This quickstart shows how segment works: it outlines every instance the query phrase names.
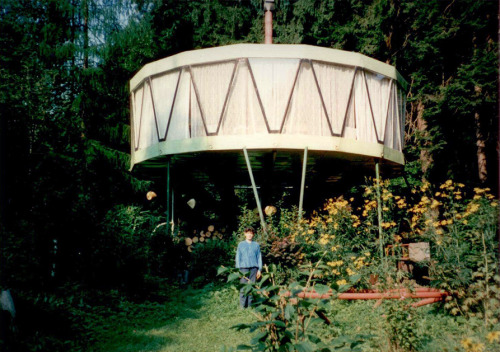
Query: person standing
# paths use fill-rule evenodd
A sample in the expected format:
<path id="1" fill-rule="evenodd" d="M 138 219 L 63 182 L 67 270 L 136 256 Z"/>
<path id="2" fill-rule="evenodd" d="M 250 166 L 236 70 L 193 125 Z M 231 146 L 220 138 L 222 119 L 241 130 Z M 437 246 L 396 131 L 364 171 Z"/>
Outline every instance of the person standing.
<path id="1" fill-rule="evenodd" d="M 238 245 L 235 262 L 236 262 L 236 267 L 243 273 L 248 273 L 248 277 L 243 277 L 240 281 L 241 283 L 254 282 L 261 277 L 262 263 L 262 259 L 260 246 L 257 242 L 253 242 L 254 233 L 254 229 L 250 227 L 244 229 L 245 240 L 240 242 Z M 250 306 L 252 302 L 252 296 L 243 294 L 243 288 L 240 292 L 240 305 L 242 308 L 246 308 Z"/>

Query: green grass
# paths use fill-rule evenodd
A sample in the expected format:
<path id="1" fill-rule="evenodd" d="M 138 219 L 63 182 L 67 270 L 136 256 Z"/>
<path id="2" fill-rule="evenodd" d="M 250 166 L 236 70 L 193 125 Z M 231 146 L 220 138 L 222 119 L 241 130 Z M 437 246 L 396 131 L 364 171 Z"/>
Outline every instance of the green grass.
<path id="1" fill-rule="evenodd" d="M 124 299 L 114 304 L 114 308 L 95 307 L 88 318 L 89 329 L 87 345 L 83 351 L 105 352 L 200 352 L 220 351 L 222 346 L 231 347 L 249 343 L 252 334 L 247 331 L 237 331 L 231 327 L 240 323 L 250 323 L 254 320 L 251 310 L 238 309 L 238 292 L 227 286 L 208 285 L 201 289 L 187 288 L 171 288 L 165 293 L 166 302 L 132 302 Z M 315 332 L 325 340 L 341 336 L 371 335 L 370 339 L 360 347 L 366 352 L 391 351 L 385 315 L 389 306 L 398 302 L 386 301 L 376 308 L 375 301 L 345 301 L 333 300 L 329 306 L 328 315 L 333 324 L 327 326 L 323 324 L 315 326 Z M 416 312 L 416 324 L 413 331 L 419 342 L 419 351 L 464 351 L 460 343 L 465 338 L 471 337 L 476 341 L 485 343 L 485 351 L 496 351 L 498 346 L 486 342 L 486 332 L 481 320 L 454 317 L 436 310 L 437 304 L 418 308 Z M 406 322 L 401 320 L 400 324 L 404 326 Z"/>
<path id="2" fill-rule="evenodd" d="M 92 351 L 123 352 L 153 351 L 170 352 L 220 351 L 222 346 L 234 346 L 248 342 L 250 333 L 236 331 L 230 328 L 237 324 L 252 321 L 252 316 L 250 310 L 242 310 L 238 308 L 238 295 L 236 291 L 228 287 L 218 288 L 208 286 L 202 289 L 194 289 L 174 290 L 166 303 L 156 303 L 150 302 L 139 304 L 124 302 L 120 303 L 121 312 L 111 315 L 100 321 L 101 326 L 97 328 L 94 337 L 97 341 L 92 347 Z"/>

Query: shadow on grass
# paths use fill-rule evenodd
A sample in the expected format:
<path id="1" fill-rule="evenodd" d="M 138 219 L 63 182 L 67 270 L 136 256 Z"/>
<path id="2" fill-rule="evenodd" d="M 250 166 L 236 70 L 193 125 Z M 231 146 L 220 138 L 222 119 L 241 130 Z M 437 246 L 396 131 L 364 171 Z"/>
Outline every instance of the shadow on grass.
<path id="1" fill-rule="evenodd" d="M 122 311 L 109 317 L 103 321 L 102 331 L 98 335 L 97 342 L 91 350 L 96 351 L 160 351 L 164 352 L 175 351 L 187 352 L 192 351 L 219 351 L 222 344 L 237 344 L 246 340 L 246 336 L 229 328 L 243 320 L 249 314 L 237 310 L 237 294 L 228 287 L 215 287 L 210 284 L 200 289 L 188 288 L 183 290 L 179 289 L 172 291 L 168 300 L 162 303 L 152 302 L 140 303 L 123 302 L 121 306 Z"/>

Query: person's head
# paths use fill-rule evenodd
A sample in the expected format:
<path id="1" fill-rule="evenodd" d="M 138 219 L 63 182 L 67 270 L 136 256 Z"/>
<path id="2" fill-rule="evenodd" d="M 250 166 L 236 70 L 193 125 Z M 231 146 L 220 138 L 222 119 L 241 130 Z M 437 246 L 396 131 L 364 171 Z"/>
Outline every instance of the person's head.
<path id="1" fill-rule="evenodd" d="M 248 227 L 244 229 L 245 240 L 246 239 L 248 241 L 252 241 L 252 240 L 254 236 L 254 229 L 252 227 Z"/>

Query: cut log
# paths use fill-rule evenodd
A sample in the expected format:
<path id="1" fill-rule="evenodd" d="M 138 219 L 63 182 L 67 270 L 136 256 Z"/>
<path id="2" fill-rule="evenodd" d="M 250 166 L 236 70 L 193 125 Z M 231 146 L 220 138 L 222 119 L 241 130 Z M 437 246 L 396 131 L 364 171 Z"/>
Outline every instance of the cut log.
<path id="1" fill-rule="evenodd" d="M 209 231 L 207 231 L 205 235 L 207 236 L 205 237 L 211 237 L 212 233 Z"/>
<path id="2" fill-rule="evenodd" d="M 191 238 L 187 237 L 185 239 L 185 244 L 186 246 L 190 246 L 193 242 Z"/>
<path id="3" fill-rule="evenodd" d="M 192 246 L 188 246 L 187 249 L 189 252 L 192 252 L 193 247 Z"/>
<path id="4" fill-rule="evenodd" d="M 205 237 L 200 237 L 199 241 L 202 242 L 206 241 L 205 240 Z"/>
<path id="5" fill-rule="evenodd" d="M 209 225 L 208 227 L 208 231 L 211 232 L 213 232 L 215 228 L 214 229 L 214 225 Z"/>
<path id="6" fill-rule="evenodd" d="M 192 240 L 193 243 L 198 243 L 198 239 L 199 241 L 198 237 L 195 236 Z"/>

